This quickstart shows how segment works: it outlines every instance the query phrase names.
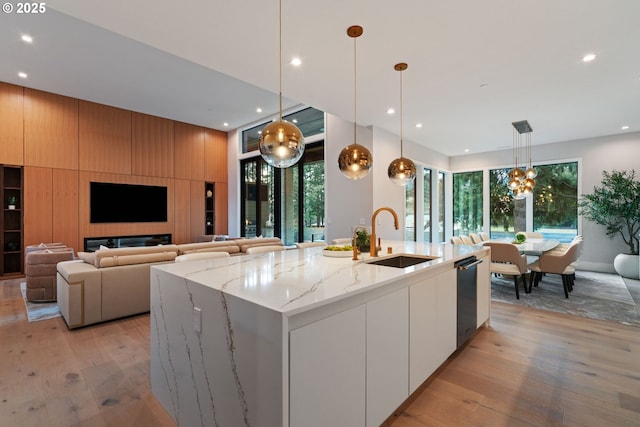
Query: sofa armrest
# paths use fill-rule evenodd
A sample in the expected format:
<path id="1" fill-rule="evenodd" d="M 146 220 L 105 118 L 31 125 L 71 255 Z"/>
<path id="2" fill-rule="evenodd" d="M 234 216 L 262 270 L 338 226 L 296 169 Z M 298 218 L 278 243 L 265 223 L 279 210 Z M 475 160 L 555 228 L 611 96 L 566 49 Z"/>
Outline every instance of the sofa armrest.
<path id="1" fill-rule="evenodd" d="M 102 283 L 100 271 L 94 266 L 79 260 L 74 261 L 65 261 L 57 263 L 57 295 L 59 308 L 62 316 L 70 329 L 71 329 L 102 321 L 101 304 Z"/>

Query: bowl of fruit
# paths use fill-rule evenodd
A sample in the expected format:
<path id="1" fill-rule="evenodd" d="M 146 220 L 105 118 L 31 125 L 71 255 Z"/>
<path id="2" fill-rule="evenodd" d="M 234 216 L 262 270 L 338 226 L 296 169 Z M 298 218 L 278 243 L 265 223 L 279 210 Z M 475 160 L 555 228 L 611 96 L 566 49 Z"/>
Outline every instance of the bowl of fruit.
<path id="1" fill-rule="evenodd" d="M 353 257 L 353 246 L 349 245 L 328 245 L 323 250 L 323 255 L 329 257 Z"/>

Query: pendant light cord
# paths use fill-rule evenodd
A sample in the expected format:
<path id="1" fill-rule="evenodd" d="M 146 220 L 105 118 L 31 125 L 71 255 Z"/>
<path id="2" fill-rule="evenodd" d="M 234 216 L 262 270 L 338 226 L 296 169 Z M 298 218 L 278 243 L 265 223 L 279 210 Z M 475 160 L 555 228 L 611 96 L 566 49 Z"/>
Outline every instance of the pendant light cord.
<path id="1" fill-rule="evenodd" d="M 357 135 L 356 137 L 357 129 L 357 62 L 356 57 L 357 53 L 356 48 L 356 43 L 357 37 L 353 37 L 354 43 L 354 132 L 353 130 L 354 145 L 357 145 Z"/>
<path id="2" fill-rule="evenodd" d="M 279 113 L 279 119 L 281 123 L 283 121 L 282 110 L 282 76 L 283 72 L 282 59 L 282 0 L 279 0 L 279 108 L 280 106 Z"/>
<path id="3" fill-rule="evenodd" d="M 401 151 L 400 156 L 402 159 L 403 155 L 403 79 L 402 74 L 403 76 L 403 71 L 400 71 L 400 135 Z"/>

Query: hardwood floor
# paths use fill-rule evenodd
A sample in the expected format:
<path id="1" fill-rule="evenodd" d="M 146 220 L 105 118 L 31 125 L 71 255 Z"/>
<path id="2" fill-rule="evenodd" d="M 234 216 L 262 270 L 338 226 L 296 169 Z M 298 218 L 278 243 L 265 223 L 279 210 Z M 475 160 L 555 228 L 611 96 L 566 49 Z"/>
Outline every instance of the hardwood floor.
<path id="1" fill-rule="evenodd" d="M 494 302 L 492 309 L 492 326 L 482 330 L 423 386 L 404 410 L 387 422 L 394 427 L 453 426 L 640 426 L 640 328 L 562 315 Z M 18 280 L 0 281 L 0 426 L 134 426 L 175 427 L 174 423 L 150 392 L 149 375 L 149 315 L 143 315 L 69 331 L 61 318 L 28 324 Z"/>

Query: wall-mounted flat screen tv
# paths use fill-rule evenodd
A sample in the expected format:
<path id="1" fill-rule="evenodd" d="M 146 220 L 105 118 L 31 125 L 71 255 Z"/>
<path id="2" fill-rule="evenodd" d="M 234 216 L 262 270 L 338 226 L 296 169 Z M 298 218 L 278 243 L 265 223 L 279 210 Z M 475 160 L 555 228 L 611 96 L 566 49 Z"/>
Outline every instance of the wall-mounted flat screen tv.
<path id="1" fill-rule="evenodd" d="M 161 186 L 138 185 L 100 182 L 90 182 L 90 223 L 118 223 L 141 222 L 167 222 L 167 187 Z"/>

